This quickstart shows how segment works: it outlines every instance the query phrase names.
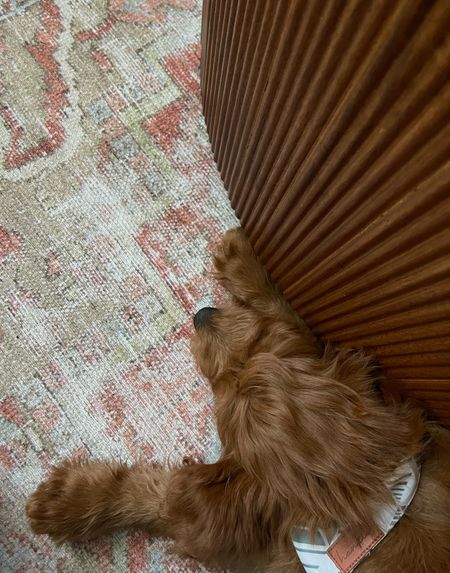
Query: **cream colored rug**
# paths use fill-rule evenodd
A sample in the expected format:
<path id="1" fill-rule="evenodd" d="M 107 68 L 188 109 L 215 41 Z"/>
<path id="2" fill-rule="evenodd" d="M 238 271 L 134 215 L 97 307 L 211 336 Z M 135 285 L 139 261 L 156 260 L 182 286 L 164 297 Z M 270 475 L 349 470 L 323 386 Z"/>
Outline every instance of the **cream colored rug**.
<path id="1" fill-rule="evenodd" d="M 86 455 L 99 458 L 177 460 L 189 453 L 213 459 L 218 450 L 209 386 L 195 370 L 189 351 L 192 315 L 198 299 L 217 294 L 206 274 L 209 263 L 208 251 L 224 230 L 236 223 L 213 162 L 202 118 L 199 97 L 199 40 L 202 4 L 194 0 L 2 0 L 0 4 L 0 572 L 173 573 L 206 571 L 197 564 L 169 555 L 170 542 L 126 532 L 85 545 L 68 545 L 57 549 L 47 538 L 31 535 L 24 516 L 25 499 L 45 476 L 51 465 L 68 456 Z"/>

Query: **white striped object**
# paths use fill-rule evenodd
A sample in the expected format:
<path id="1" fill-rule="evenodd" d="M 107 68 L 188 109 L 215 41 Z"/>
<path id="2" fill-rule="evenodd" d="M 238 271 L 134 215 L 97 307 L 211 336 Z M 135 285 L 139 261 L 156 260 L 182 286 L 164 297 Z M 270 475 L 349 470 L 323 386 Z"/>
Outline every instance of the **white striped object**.
<path id="1" fill-rule="evenodd" d="M 399 467 L 392 479 L 387 484 L 392 493 L 394 502 L 390 505 L 383 505 L 373 518 L 379 528 L 375 535 L 368 536 L 359 543 L 352 539 L 347 535 L 344 542 L 344 532 L 337 530 L 333 532 L 325 532 L 320 529 L 312 543 L 309 530 L 301 528 L 294 531 L 292 537 L 294 546 L 306 573 L 351 573 L 363 559 L 367 557 L 376 545 L 382 541 L 405 513 L 416 492 L 420 476 L 420 470 L 415 460 L 410 459 Z"/>

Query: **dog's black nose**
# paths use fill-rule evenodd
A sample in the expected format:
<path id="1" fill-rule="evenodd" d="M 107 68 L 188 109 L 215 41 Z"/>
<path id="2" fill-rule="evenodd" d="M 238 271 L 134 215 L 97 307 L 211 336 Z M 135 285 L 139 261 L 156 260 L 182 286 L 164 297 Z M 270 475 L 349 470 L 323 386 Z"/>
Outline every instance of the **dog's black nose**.
<path id="1" fill-rule="evenodd" d="M 194 326 L 196 330 L 198 330 L 200 326 L 201 326 L 206 323 L 210 316 L 215 313 L 217 309 L 213 307 L 204 307 L 197 312 L 194 317 Z"/>

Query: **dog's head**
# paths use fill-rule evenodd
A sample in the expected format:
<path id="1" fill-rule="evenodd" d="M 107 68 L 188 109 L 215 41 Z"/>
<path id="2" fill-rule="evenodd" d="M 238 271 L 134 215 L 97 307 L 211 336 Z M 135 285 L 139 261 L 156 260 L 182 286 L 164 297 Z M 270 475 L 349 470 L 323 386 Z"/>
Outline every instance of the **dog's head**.
<path id="1" fill-rule="evenodd" d="M 249 364 L 255 361 L 256 357 L 269 359 L 268 355 L 282 359 L 290 357 L 320 357 L 321 346 L 304 324 L 293 312 L 287 321 L 286 317 L 274 318 L 263 313 L 251 306 L 247 306 L 236 300 L 234 300 L 221 308 L 205 307 L 198 311 L 194 317 L 195 334 L 191 342 L 192 353 L 201 371 L 208 379 L 216 396 L 227 390 L 239 390 L 243 385 L 243 371 L 248 370 Z"/>
<path id="2" fill-rule="evenodd" d="M 223 455 L 273 492 L 274 496 L 293 499 L 305 490 L 311 504 L 307 512 L 335 515 L 341 510 L 335 499 L 346 500 L 346 514 L 361 522 L 361 509 L 373 511 L 366 499 L 373 497 L 378 503 L 385 489 L 384 482 L 400 461 L 418 450 L 423 429 L 420 420 L 412 411 L 386 408 L 373 386 L 373 373 L 370 360 L 364 354 L 323 348 L 297 318 L 274 317 L 235 300 L 222 308 L 204 308 L 196 314 L 194 321 L 196 331 L 192 341 L 192 351 L 200 369 L 210 382 L 215 398 L 218 430 L 223 446 Z"/>
<path id="3" fill-rule="evenodd" d="M 246 365 L 249 359 L 260 350 L 264 343 L 265 331 L 263 321 L 251 310 L 237 304 L 230 304 L 220 308 L 207 307 L 200 310 L 194 317 L 194 323 L 196 332 L 191 345 L 193 354 L 201 371 L 210 381 L 213 390 L 217 396 L 226 390 L 237 389 L 238 379 L 241 371 Z"/>

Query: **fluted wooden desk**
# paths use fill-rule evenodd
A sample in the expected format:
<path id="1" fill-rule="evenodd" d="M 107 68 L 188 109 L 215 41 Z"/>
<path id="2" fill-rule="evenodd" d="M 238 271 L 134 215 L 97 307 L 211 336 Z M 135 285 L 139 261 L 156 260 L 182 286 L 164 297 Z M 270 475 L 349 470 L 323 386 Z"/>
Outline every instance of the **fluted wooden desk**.
<path id="1" fill-rule="evenodd" d="M 202 92 L 205 117 L 215 159 L 237 214 L 270 273 L 292 304 L 314 330 L 330 340 L 351 346 L 373 349 L 398 389 L 421 400 L 433 415 L 450 425 L 450 72 L 450 2 L 405 0 L 356 1 L 246 0 L 205 0 L 202 33 Z"/>

